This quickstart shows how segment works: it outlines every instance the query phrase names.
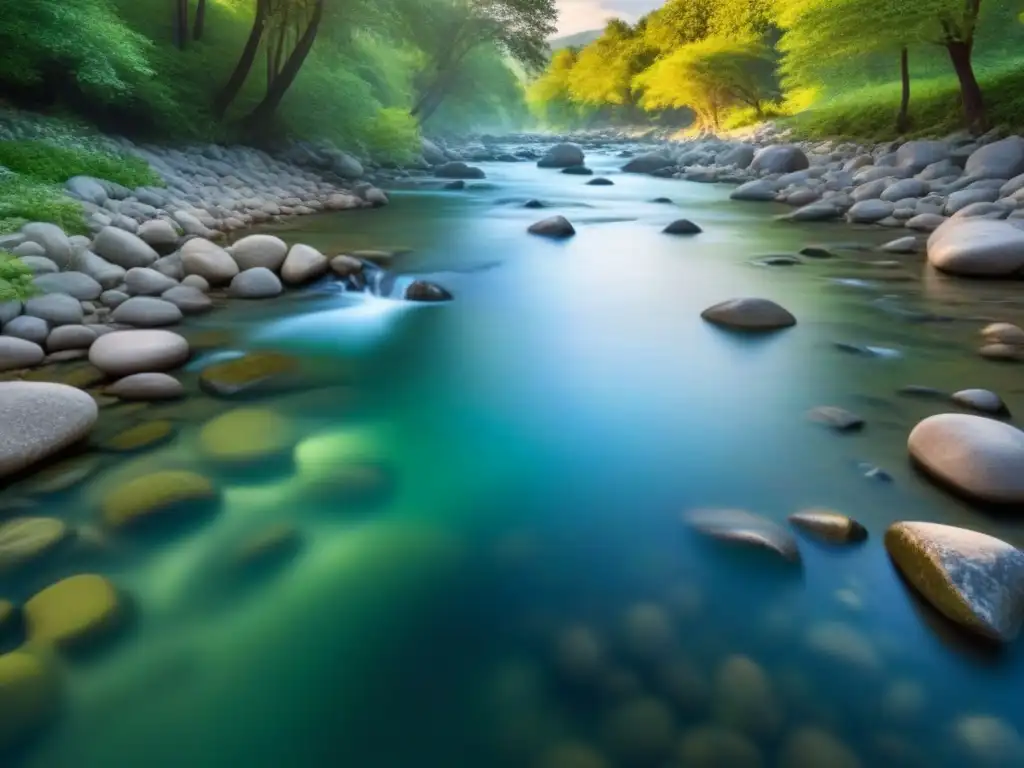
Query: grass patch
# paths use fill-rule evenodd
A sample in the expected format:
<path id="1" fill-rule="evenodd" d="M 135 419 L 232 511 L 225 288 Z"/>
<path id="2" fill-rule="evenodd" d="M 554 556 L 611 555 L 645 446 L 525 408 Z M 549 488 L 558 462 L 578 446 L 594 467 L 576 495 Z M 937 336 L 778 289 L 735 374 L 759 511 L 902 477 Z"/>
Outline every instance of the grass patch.
<path id="1" fill-rule="evenodd" d="M 783 123 L 801 137 L 811 139 L 841 139 L 879 141 L 896 138 L 895 122 L 900 100 L 900 86 L 898 81 L 861 87 L 841 96 L 821 101 L 804 111 L 785 119 Z M 959 88 L 954 76 L 926 78 L 911 81 L 910 128 L 904 135 L 908 137 L 943 136 L 964 128 Z M 989 122 L 1016 131 L 1024 129 L 1024 69 L 1016 61 L 1013 65 L 979 72 L 979 80 L 986 100 Z"/>
<path id="2" fill-rule="evenodd" d="M 17 173 L 45 183 L 61 184 L 73 176 L 84 175 L 114 182 L 130 188 L 142 186 L 163 186 L 163 181 L 143 159 L 127 155 L 117 155 L 91 150 L 63 147 L 41 141 L 0 141 L 0 164 Z"/>
<path id="3" fill-rule="evenodd" d="M 0 235 L 18 231 L 28 221 L 39 221 L 57 224 L 68 234 L 87 234 L 89 230 L 83 217 L 81 206 L 74 200 L 64 194 L 60 186 L 37 181 L 23 176 L 9 175 L 0 177 Z"/>
<path id="4" fill-rule="evenodd" d="M 33 273 L 14 255 L 0 250 L 0 301 L 7 301 L 24 300 L 31 297 L 37 292 L 33 282 Z"/>

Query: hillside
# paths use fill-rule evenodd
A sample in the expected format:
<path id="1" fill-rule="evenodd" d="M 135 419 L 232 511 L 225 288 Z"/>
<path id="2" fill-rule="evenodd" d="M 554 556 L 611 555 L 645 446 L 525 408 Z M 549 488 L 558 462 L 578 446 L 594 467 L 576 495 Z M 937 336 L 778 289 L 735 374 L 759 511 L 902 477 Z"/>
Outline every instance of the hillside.
<path id="1" fill-rule="evenodd" d="M 602 33 L 603 29 L 596 29 L 594 30 L 588 30 L 565 36 L 550 39 L 548 43 L 550 50 L 555 51 L 566 48 L 578 46 L 585 46 L 597 39 Z"/>

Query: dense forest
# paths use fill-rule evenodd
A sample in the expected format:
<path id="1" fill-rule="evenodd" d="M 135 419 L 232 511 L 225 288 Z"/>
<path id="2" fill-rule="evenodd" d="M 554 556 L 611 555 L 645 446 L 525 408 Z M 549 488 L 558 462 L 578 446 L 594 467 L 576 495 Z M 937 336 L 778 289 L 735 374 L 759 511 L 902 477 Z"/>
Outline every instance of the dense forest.
<path id="1" fill-rule="evenodd" d="M 420 125 L 429 120 L 432 131 L 518 125 L 525 117 L 522 79 L 545 64 L 556 15 L 553 0 L 70 0 L 0 0 L 0 96 L 12 105 L 51 112 L 61 110 L 111 131 L 168 139 L 270 139 L 277 137 L 327 139 L 357 151 L 400 156 L 414 146 Z"/>
<path id="2" fill-rule="evenodd" d="M 534 114 L 551 126 L 583 126 L 609 122 L 624 124 L 649 123 L 717 131 L 749 125 L 766 117 L 794 117 L 793 124 L 810 136 L 845 135 L 859 138 L 890 137 L 900 133 L 936 133 L 966 127 L 982 130 L 993 124 L 1024 124 L 1022 37 L 1020 0 L 680 0 L 671 0 L 633 24 L 613 19 L 598 38 L 587 45 L 557 50 L 544 74 L 530 85 L 528 96 Z"/>

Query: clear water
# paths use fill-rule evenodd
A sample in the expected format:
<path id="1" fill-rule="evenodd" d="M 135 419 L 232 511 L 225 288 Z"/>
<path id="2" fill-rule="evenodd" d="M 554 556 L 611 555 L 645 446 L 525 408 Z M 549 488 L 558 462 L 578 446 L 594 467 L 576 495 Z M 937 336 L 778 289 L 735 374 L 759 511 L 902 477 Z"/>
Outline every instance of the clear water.
<path id="1" fill-rule="evenodd" d="M 675 750 L 646 763 L 616 759 L 613 712 L 631 684 L 672 709 L 676 742 L 692 727 L 722 717 L 721 664 L 735 654 L 755 660 L 771 683 L 769 720 L 782 721 L 754 739 L 765 765 L 778 765 L 786 735 L 802 725 L 819 727 L 844 743 L 865 766 L 1020 765 L 1009 746 L 989 746 L 989 763 L 967 748 L 955 725 L 965 716 L 991 716 L 1024 734 L 1024 665 L 1018 645 L 993 655 L 964 644 L 910 598 L 885 556 L 881 535 L 892 520 L 921 519 L 971 526 L 1018 542 L 1020 525 L 973 510 L 920 479 L 906 463 L 905 436 L 916 421 L 944 406 L 896 396 L 899 386 L 988 387 L 1001 393 L 1013 412 L 1024 410 L 1024 383 L 1019 369 L 978 359 L 976 332 L 984 318 L 1021 321 L 1022 300 L 1003 287 L 955 282 L 924 272 L 919 259 L 843 249 L 838 258 L 787 268 L 757 266 L 751 260 L 815 243 L 883 243 L 887 232 L 775 223 L 772 206 L 731 203 L 727 188 L 615 174 L 611 188 L 526 165 L 486 165 L 491 188 L 452 192 L 397 191 L 388 209 L 303 219 L 278 232 L 332 253 L 351 248 L 407 246 L 395 269 L 441 282 L 456 296 L 448 305 L 419 305 L 316 288 L 273 302 L 233 307 L 192 322 L 189 333 L 224 333 L 225 347 L 192 363 L 186 404 L 108 409 L 102 430 L 166 416 L 180 429 L 172 443 L 110 461 L 86 485 L 41 503 L 37 511 L 86 525 L 104 491 L 145 471 L 181 466 L 209 474 L 226 490 L 222 510 L 193 530 L 142 543 L 113 539 L 87 569 L 109 575 L 137 606 L 135 627 L 102 653 L 65 669 L 66 705 L 59 720 L 10 763 L 28 768 L 363 766 L 368 768 L 534 766 L 550 746 L 571 739 L 591 744 L 614 766 L 686 766 Z M 281 472 L 219 473 L 195 448 L 201 422 L 233 406 L 197 393 L 194 376 L 211 355 L 261 348 L 279 349 L 307 360 L 318 388 L 259 401 L 292 424 L 296 459 Z M 871 533 L 864 547 L 832 550 L 802 539 L 803 569 L 794 573 L 762 558 L 708 547 L 682 526 L 680 513 L 696 507 L 744 508 L 778 520 L 808 506 L 832 507 L 860 519 Z M 275 522 L 294 523 L 306 542 L 298 557 L 256 582 L 228 589 L 221 566 L 241 540 Z M 746 294 L 773 298 L 799 318 L 796 328 L 758 340 L 728 335 L 700 321 L 700 311 L 717 301 Z M 384 465 L 395 482 L 390 496 L 359 507 L 334 496 L 329 479 L 355 461 Z M 558 663 L 557 637 L 582 624 L 606 647 L 605 662 L 580 681 L 567 680 Z M 661 656 L 640 657 L 624 621 L 636 604 L 654 604 L 670 619 L 673 638 Z M 805 411 L 817 405 L 843 405 L 868 419 L 861 434 L 839 436 L 806 421 Z M 577 237 L 556 243 L 525 234 L 530 222 L 562 212 L 577 226 Z M 17 600 L 71 569 L 69 565 L 6 586 Z M 661 235 L 661 226 L 685 215 L 706 230 L 694 239 Z M 688 670 L 684 706 L 665 687 L 672 668 Z M 876 357 L 841 352 L 834 341 L 875 347 Z M 620 162 L 607 155 L 590 163 L 610 176 Z M 549 211 L 523 210 L 528 198 L 547 200 Z M 868 465 L 882 468 L 893 482 L 864 476 Z M 928 322 L 902 309 L 948 316 Z M 674 206 L 646 202 L 664 194 Z"/>

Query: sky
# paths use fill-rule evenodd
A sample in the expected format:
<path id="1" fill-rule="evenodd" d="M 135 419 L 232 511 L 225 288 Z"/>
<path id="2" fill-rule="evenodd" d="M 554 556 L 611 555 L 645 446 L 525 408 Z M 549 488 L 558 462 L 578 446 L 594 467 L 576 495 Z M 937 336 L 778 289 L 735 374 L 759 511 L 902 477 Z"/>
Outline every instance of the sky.
<path id="1" fill-rule="evenodd" d="M 558 34 L 565 35 L 603 27 L 606 21 L 614 16 L 632 21 L 647 12 L 663 4 L 663 0 L 555 0 L 559 11 Z"/>

